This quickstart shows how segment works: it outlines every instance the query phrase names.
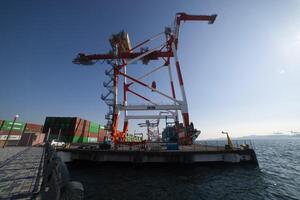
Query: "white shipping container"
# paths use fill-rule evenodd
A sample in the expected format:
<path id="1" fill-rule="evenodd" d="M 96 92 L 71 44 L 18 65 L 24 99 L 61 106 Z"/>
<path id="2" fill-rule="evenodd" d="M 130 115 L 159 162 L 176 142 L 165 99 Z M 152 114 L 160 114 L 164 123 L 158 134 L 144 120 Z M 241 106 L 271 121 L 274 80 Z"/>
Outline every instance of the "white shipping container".
<path id="1" fill-rule="evenodd" d="M 97 138 L 93 137 L 88 137 L 88 142 L 94 143 L 98 142 Z"/>
<path id="2" fill-rule="evenodd" d="M 21 139 L 21 135 L 10 135 L 8 139 L 9 140 L 20 140 Z M 0 135 L 0 140 L 6 140 L 8 135 Z"/>

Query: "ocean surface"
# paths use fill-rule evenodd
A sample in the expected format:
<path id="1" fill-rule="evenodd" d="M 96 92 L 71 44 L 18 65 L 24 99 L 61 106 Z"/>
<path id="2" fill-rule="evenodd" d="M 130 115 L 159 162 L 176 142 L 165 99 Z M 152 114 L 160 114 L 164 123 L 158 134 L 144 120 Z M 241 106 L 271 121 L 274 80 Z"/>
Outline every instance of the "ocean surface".
<path id="1" fill-rule="evenodd" d="M 112 200 L 137 199 L 176 199 L 180 200 L 189 199 L 203 199 L 207 200 L 220 199 L 256 200 L 261 199 L 278 199 L 282 200 L 287 199 L 300 200 L 300 138 L 290 138 L 292 139 L 253 140 L 260 167 L 248 166 L 234 166 L 230 165 L 222 166 L 188 166 L 190 167 L 172 165 L 160 167 L 156 166 L 148 167 L 133 166 L 103 165 L 91 163 L 76 163 L 67 165 L 70 171 L 71 179 L 79 181 L 83 183 L 85 190 L 85 199 L 108 199 Z"/>

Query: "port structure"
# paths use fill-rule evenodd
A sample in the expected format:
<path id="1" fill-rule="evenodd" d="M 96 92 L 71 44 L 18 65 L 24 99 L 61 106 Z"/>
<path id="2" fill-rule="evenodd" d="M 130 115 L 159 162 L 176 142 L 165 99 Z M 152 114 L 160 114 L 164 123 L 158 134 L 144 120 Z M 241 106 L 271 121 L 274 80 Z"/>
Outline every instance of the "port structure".
<path id="1" fill-rule="evenodd" d="M 152 141 L 159 142 L 161 137 L 160 138 L 159 129 L 159 121 L 160 123 L 159 119 L 155 120 L 146 120 L 145 123 L 138 123 L 139 127 L 143 127 L 147 128 L 147 138 L 148 136 L 147 140 L 149 141 Z"/>
<path id="2" fill-rule="evenodd" d="M 104 72 L 110 79 L 102 85 L 107 88 L 108 92 L 101 97 L 109 107 L 109 113 L 105 116 L 108 121 L 108 128 L 111 132 L 114 143 L 120 143 L 124 142 L 128 130 L 129 120 L 145 120 L 174 119 L 174 128 L 180 137 L 179 144 L 192 144 L 194 136 L 196 132 L 190 122 L 187 100 L 181 68 L 178 56 L 179 31 L 181 23 L 187 21 L 205 21 L 212 25 L 218 15 L 192 15 L 184 13 L 176 13 L 173 27 L 166 27 L 164 31 L 150 38 L 139 43 L 132 47 L 128 34 L 123 31 L 117 34 L 113 34 L 109 41 L 112 48 L 110 52 L 105 54 L 92 54 L 88 55 L 80 52 L 72 62 L 76 64 L 87 65 L 95 64 L 99 60 L 104 60 L 112 67 Z M 154 73 L 160 72 L 167 67 L 167 76 L 163 75 L 162 77 L 168 77 L 169 81 L 169 92 L 163 92 L 156 87 L 156 82 L 154 81 L 150 84 L 144 83 L 143 79 Z M 127 67 L 140 61 L 145 65 L 154 60 L 163 62 L 149 72 L 146 67 L 141 68 L 146 71 L 142 76 L 136 77 L 127 73 Z M 166 104 L 158 103 L 154 101 L 148 96 L 143 95 L 132 89 L 132 84 L 137 84 L 149 91 L 151 96 L 154 92 L 163 98 L 167 99 L 172 103 Z M 145 101 L 145 105 L 135 104 L 129 104 L 127 98 L 129 93 Z M 119 95 L 118 93 L 121 87 L 120 77 L 123 77 L 123 97 L 122 104 L 118 100 Z M 141 111 L 150 113 L 152 115 L 128 115 L 132 111 Z M 120 112 L 124 112 L 123 130 L 118 130 L 120 120 Z M 177 96 L 174 81 L 179 82 L 179 88 L 181 95 L 181 99 Z M 156 45 L 151 49 L 145 45 L 152 45 L 163 40 L 162 44 Z M 173 78 L 172 71 L 174 67 L 176 70 L 177 78 Z M 178 113 L 181 112 L 183 123 L 179 123 Z M 174 63 L 176 66 L 170 66 Z M 163 112 L 166 114 L 159 114 Z M 151 113 L 156 112 L 156 114 Z"/>

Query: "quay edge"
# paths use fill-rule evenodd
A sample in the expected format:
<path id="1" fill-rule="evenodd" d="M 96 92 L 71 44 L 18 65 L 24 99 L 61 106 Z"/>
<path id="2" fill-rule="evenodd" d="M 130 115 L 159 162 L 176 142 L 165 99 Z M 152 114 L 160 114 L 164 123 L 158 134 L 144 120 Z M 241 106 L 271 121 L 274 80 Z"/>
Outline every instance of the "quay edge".
<path id="1" fill-rule="evenodd" d="M 203 151 L 138 151 L 124 150 L 126 151 L 110 150 L 86 149 L 57 149 L 57 154 L 61 157 L 62 161 L 66 162 L 79 161 L 90 161 L 104 163 L 120 163 L 145 164 L 166 164 L 170 163 L 185 164 L 228 164 L 249 164 L 258 166 L 258 163 L 254 149 L 247 149 L 243 150 L 239 149 L 235 150 Z"/>

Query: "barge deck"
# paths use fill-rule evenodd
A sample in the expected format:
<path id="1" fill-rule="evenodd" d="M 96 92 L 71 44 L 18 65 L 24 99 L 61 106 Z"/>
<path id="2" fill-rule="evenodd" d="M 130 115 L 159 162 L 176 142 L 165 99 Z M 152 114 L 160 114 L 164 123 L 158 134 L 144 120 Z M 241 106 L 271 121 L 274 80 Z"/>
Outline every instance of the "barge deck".
<path id="1" fill-rule="evenodd" d="M 133 163 L 131 164 L 166 164 L 170 163 L 187 164 L 223 164 L 227 163 L 244 164 L 253 164 L 258 165 L 256 155 L 254 150 L 250 148 L 245 149 L 239 148 L 235 148 L 228 150 L 221 146 L 190 145 L 188 146 L 180 146 L 179 150 L 169 150 L 156 148 L 141 148 L 124 146 L 116 149 L 104 150 L 93 148 L 89 149 L 69 148 L 61 148 L 57 149 L 57 153 L 64 162 L 81 161 L 92 161 L 105 163 L 106 162 Z"/>

